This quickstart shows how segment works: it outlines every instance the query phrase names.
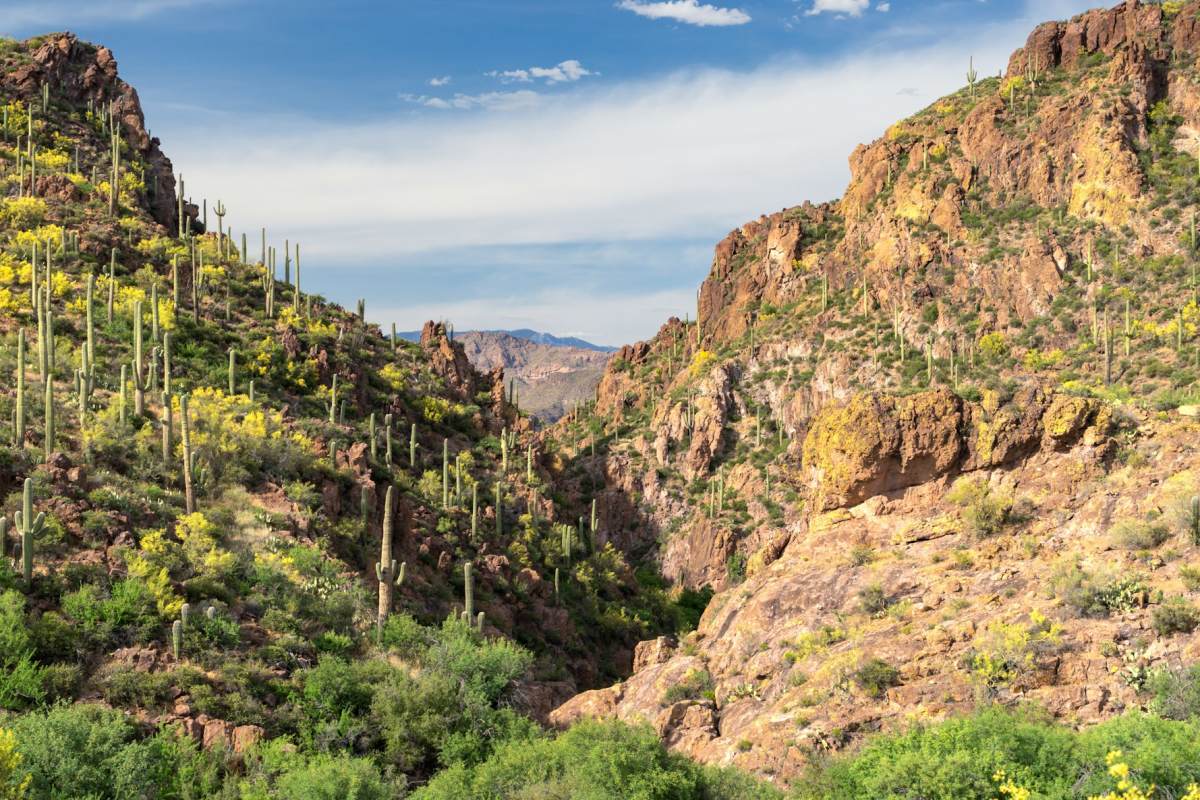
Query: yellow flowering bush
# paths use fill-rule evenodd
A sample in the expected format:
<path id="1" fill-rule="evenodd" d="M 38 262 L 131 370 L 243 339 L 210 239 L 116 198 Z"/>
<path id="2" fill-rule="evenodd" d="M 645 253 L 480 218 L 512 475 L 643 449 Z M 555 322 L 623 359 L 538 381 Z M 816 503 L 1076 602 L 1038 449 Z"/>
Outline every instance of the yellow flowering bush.
<path id="1" fill-rule="evenodd" d="M 48 149 L 37 150 L 35 158 L 39 171 L 54 172 L 65 170 L 70 162 L 70 157 L 67 153 L 60 150 Z"/>
<path id="2" fill-rule="evenodd" d="M 389 362 L 379 371 L 379 375 L 388 385 L 392 391 L 402 391 L 405 385 L 407 373 L 397 364 Z"/>
<path id="3" fill-rule="evenodd" d="M 1155 794 L 1156 787 L 1151 785 L 1146 791 L 1139 787 L 1131 776 L 1130 766 L 1123 760 L 1123 753 L 1119 750 L 1112 750 L 1106 756 L 1107 771 L 1109 775 L 1115 782 L 1115 791 L 1111 791 L 1103 795 L 1093 796 L 1088 800 L 1151 800 Z M 1200 800 L 1200 786 L 1192 783 L 1181 800 Z"/>
<path id="4" fill-rule="evenodd" d="M 11 730 L 0 729 L 0 800 L 21 800 L 26 797 L 26 792 L 32 777 L 27 773 L 23 777 L 21 767 L 22 757 L 17 748 L 17 742 L 15 734 Z"/>
<path id="5" fill-rule="evenodd" d="M 1022 358 L 1022 362 L 1026 368 L 1036 371 L 1057 367 L 1065 358 L 1065 354 L 1063 350 L 1055 348 L 1047 351 L 1042 351 L 1035 349 L 1031 349 L 1026 352 Z"/>
<path id="6" fill-rule="evenodd" d="M 690 372 L 693 378 L 701 376 L 710 369 L 712 365 L 716 360 L 715 354 L 709 351 L 703 350 L 698 350 L 694 356 L 690 368 Z"/>
<path id="7" fill-rule="evenodd" d="M 217 481 L 226 480 L 241 482 L 251 474 L 262 472 L 286 475 L 294 473 L 310 458 L 309 451 L 311 444 L 304 436 L 287 432 L 281 412 L 252 403 L 246 395 L 227 395 L 222 389 L 205 387 L 196 389 L 190 396 L 191 439 L 193 451 L 199 454 Z M 181 419 L 179 396 L 173 399 L 176 419 Z"/>
<path id="8" fill-rule="evenodd" d="M 29 249 L 36 243 L 39 247 L 43 246 L 48 242 L 60 242 L 63 234 L 63 227 L 56 225 L 50 224 L 40 226 L 36 228 L 18 231 L 13 236 L 13 242 L 22 248 Z"/>
<path id="9" fill-rule="evenodd" d="M 151 257 L 169 260 L 175 256 L 180 256 L 181 264 L 188 254 L 187 248 L 175 239 L 160 235 L 156 235 L 146 239 L 140 239 L 135 246 L 138 252 Z"/>
<path id="10" fill-rule="evenodd" d="M 0 206 L 0 221 L 7 225 L 24 229 L 40 225 L 44 220 L 47 210 L 47 203 L 40 198 L 32 197 L 6 198 Z"/>
<path id="11" fill-rule="evenodd" d="M 443 398 L 431 395 L 427 395 L 420 398 L 418 402 L 420 407 L 423 419 L 431 423 L 437 424 L 443 422 L 449 415 L 451 411 L 451 405 L 449 401 Z"/>
<path id="12" fill-rule="evenodd" d="M 1061 642 L 1062 626 L 1052 622 L 1039 612 L 1035 611 L 1030 614 L 1030 624 L 993 622 L 976 638 L 972 652 L 969 657 L 969 667 L 974 679 L 988 689 L 994 689 L 1015 683 L 1023 676 L 1029 675 L 1035 670 L 1038 656 L 1057 648 Z"/>
<path id="13" fill-rule="evenodd" d="M 227 580 L 237 565 L 237 557 L 233 552 L 223 549 L 214 524 L 201 513 L 192 513 L 178 519 L 172 538 L 162 529 L 148 530 L 141 535 L 138 550 L 125 556 L 129 574 L 142 580 L 155 598 L 159 613 L 165 618 L 175 618 L 179 613 L 184 599 L 174 589 L 174 581 L 200 577 L 221 581 Z"/>

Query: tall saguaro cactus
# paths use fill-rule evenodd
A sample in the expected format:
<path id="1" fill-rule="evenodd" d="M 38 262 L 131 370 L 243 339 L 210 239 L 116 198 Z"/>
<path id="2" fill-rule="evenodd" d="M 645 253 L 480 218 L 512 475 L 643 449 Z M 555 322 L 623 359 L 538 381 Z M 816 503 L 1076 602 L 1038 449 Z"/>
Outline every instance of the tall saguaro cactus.
<path id="1" fill-rule="evenodd" d="M 473 566 L 472 562 L 468 561 L 463 564 L 464 580 L 464 607 L 463 618 L 469 625 L 473 622 L 475 618 Z"/>
<path id="2" fill-rule="evenodd" d="M 22 575 L 27 586 L 32 582 L 34 545 L 34 538 L 44 529 L 45 517 L 44 511 L 34 517 L 32 499 L 32 478 L 26 478 L 23 486 L 22 509 L 16 512 L 15 521 L 17 530 L 22 540 Z"/>
<path id="3" fill-rule="evenodd" d="M 143 356 L 143 334 L 142 301 L 137 299 L 134 303 L 133 321 L 133 347 L 132 378 L 134 389 L 134 415 L 139 418 L 144 415 L 145 405 L 145 392 L 149 385 L 148 374 Z"/>
<path id="4" fill-rule="evenodd" d="M 15 436 L 14 447 L 23 448 L 25 439 L 25 408 L 24 404 L 26 376 L 25 371 L 25 340 L 24 329 L 20 328 L 18 332 L 17 348 L 16 381 L 15 420 L 14 426 Z"/>
<path id="5" fill-rule="evenodd" d="M 394 500 L 395 487 L 389 485 L 385 496 L 380 556 L 375 568 L 379 587 L 377 622 L 377 633 L 381 637 L 393 603 L 393 591 L 395 586 L 402 585 L 406 571 L 406 563 L 401 563 L 398 570 L 392 554 L 393 548 Z"/>
<path id="6" fill-rule="evenodd" d="M 54 380 L 53 375 L 47 375 L 45 383 L 44 416 L 45 433 L 44 438 L 44 447 L 45 459 L 48 463 L 56 447 L 56 427 L 54 397 Z"/>
<path id="7" fill-rule="evenodd" d="M 192 452 L 190 434 L 189 405 L 189 397 L 185 394 L 180 398 L 181 414 L 182 465 L 185 495 L 185 511 L 190 514 L 195 512 L 195 502 L 193 485 L 192 462 Z"/>
<path id="8" fill-rule="evenodd" d="M 443 444 L 442 484 L 442 508 L 445 509 L 449 508 L 449 471 L 448 448 L 448 439 L 444 439 Z"/>

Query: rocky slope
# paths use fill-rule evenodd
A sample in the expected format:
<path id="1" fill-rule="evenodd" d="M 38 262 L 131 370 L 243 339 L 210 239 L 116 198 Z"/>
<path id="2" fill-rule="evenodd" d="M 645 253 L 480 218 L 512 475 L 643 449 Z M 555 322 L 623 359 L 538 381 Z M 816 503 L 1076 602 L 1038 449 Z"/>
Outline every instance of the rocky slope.
<path id="1" fill-rule="evenodd" d="M 427 322 L 417 343 L 390 342 L 374 325 L 300 286 L 285 252 L 248 246 L 234 200 L 194 203 L 146 128 L 136 92 L 119 79 L 112 53 L 66 34 L 0 42 L 0 368 L 10 377 L 0 393 L 0 476 L 5 524 L 22 514 L 31 536 L 9 523 L 0 536 L 0 610 L 7 643 L 0 654 L 0 713 L 25 712 L 61 701 L 101 702 L 126 713 L 147 731 L 182 729 L 204 748 L 245 749 L 264 738 L 330 736 L 328 748 L 384 759 L 383 724 L 358 703 L 358 722 L 306 719 L 302 696 L 316 666 L 381 672 L 370 685 L 398 682 L 394 711 L 414 693 L 420 670 L 410 662 L 400 669 L 377 632 L 380 607 L 425 646 L 461 633 L 470 652 L 496 645 L 522 680 L 458 702 L 443 682 L 434 692 L 447 707 L 501 713 L 516 727 L 510 706 L 536 719 L 579 688 L 606 684 L 627 670 L 637 639 L 675 627 L 676 608 L 664 592 L 642 591 L 622 553 L 598 546 L 549 483 L 562 458 L 552 447 L 535 447 L 531 421 L 507 400 L 504 367 L 481 372 L 441 324 Z M 387 774 L 401 783 L 445 767 L 431 733 L 418 741 L 392 739 Z M 456 731 L 440 720 L 439 735 L 495 738 L 491 722 L 477 716 Z M 470 604 L 480 615 L 475 633 L 437 627 Z M 529 670 L 511 648 L 515 640 L 533 653 Z M 217 230 L 206 230 L 201 208 L 212 210 Z"/>
<path id="2" fill-rule="evenodd" d="M 599 494 L 600 537 L 652 560 L 679 586 L 718 590 L 695 633 L 680 642 L 658 640 L 638 646 L 632 677 L 613 687 L 580 695 L 554 713 L 560 723 L 591 713 L 652 721 L 672 746 L 706 761 L 739 764 L 782 779 L 795 777 L 809 756 L 847 744 L 864 731 L 964 709 L 980 697 L 1036 699 L 1067 720 L 1092 720 L 1138 703 L 1146 669 L 1194 662 L 1198 548 L 1186 507 L 1200 487 L 1196 421 L 1197 339 L 1195 205 L 1200 198 L 1197 152 L 1200 141 L 1200 3 L 1130 3 L 1036 28 L 1002 77 L 977 81 L 894 126 L 851 155 L 851 182 L 839 202 L 795 207 L 745 224 L 720 243 L 698 297 L 697 322 L 669 321 L 655 338 L 619 350 L 601 380 L 595 404 L 569 416 L 548 434 L 571 457 L 556 478 L 581 504 Z"/>
<path id="3" fill-rule="evenodd" d="M 518 404 L 525 413 L 545 422 L 554 422 L 575 406 L 592 399 L 609 354 L 597 350 L 540 343 L 503 332 L 469 332 L 456 334 L 455 339 L 462 344 L 469 360 L 478 369 L 488 371 L 500 367 L 510 381 Z"/>

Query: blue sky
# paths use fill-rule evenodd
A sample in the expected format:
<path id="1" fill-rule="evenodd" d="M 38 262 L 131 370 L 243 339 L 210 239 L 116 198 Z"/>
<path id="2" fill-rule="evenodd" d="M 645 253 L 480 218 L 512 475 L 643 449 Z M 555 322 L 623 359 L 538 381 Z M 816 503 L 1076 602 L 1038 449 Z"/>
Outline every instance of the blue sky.
<path id="1" fill-rule="evenodd" d="M 21 37 L 63 28 L 113 48 L 123 76 L 139 89 L 152 133 L 159 136 L 194 197 L 222 198 L 233 227 L 303 242 L 307 286 L 349 305 L 364 296 L 371 319 L 409 329 L 432 317 L 451 319 L 459 327 L 529 327 L 616 345 L 651 335 L 670 314 L 693 313 L 694 291 L 710 266 L 712 247 L 728 231 L 763 212 L 839 195 L 848 177 L 846 158 L 857 143 L 876 138 L 889 123 L 961 84 L 969 56 L 983 72 L 995 72 L 1037 21 L 1068 16 L 1092 5 L 1080 0 L 513 0 L 340 0 L 6 0 L 0 8 L 0 32 Z"/>

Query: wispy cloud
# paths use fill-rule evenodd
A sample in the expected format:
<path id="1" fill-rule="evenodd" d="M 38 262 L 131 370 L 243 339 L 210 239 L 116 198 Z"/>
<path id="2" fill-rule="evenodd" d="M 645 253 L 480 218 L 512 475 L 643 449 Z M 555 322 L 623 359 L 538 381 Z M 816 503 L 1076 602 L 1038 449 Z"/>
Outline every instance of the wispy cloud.
<path id="1" fill-rule="evenodd" d="M 538 93 L 530 90 L 519 90 L 508 92 L 490 92 L 475 94 L 457 93 L 450 97 L 445 97 L 404 93 L 399 96 L 401 100 L 435 110 L 466 110 L 511 111 L 527 109 L 537 105 L 542 97 Z"/>
<path id="2" fill-rule="evenodd" d="M 738 8 L 728 8 L 705 4 L 701 5 L 698 0 L 664 0 L 660 2 L 647 2 L 643 0 L 620 0 L 618 7 L 650 19 L 666 19 L 698 26 L 713 26 L 717 27 L 742 25 L 751 22 L 751 15 Z"/>
<path id="3" fill-rule="evenodd" d="M 1040 0 L 1031 14 L 1005 25 L 955 29 L 927 47 L 881 45 L 832 62 L 776 61 L 752 70 L 696 69 L 635 81 L 573 85 L 572 91 L 546 94 L 511 92 L 439 100 L 450 107 L 510 109 L 505 115 L 409 114 L 368 122 L 330 122 L 306 118 L 234 117 L 198 127 L 189 115 L 154 123 L 194 195 L 231 198 L 229 222 L 240 230 L 266 225 L 273 236 L 303 241 L 312 285 L 327 278 L 332 296 L 351 303 L 364 284 L 375 308 L 404 307 L 407 315 L 457 317 L 460 327 L 504 327 L 511 315 L 537 329 L 581 329 L 569 318 L 597 311 L 596 327 L 628 337 L 649 335 L 668 314 L 690 311 L 696 281 L 707 269 L 712 244 L 730 229 L 766 211 L 840 195 L 848 179 L 847 157 L 857 142 L 874 140 L 890 124 L 960 85 L 968 54 L 981 72 L 994 72 L 1046 12 Z M 665 240 L 700 244 L 664 258 L 678 267 L 647 285 L 641 253 Z M 628 254 L 591 273 L 561 264 L 584 262 L 559 256 L 599 244 L 623 244 Z M 501 263 L 489 255 L 500 251 L 533 252 L 553 253 L 552 268 L 534 270 L 517 258 Z M 469 251 L 462 274 L 447 279 L 447 252 Z M 1088 0 L 1058 0 L 1059 11 L 1083 10 Z M 532 300 L 519 313 L 499 296 Z M 345 277 L 352 267 L 366 277 L 352 287 Z M 613 302 L 593 305 L 593 295 Z"/>
<path id="4" fill-rule="evenodd" d="M 857 17 L 870 7 L 870 0 L 814 0 L 811 8 L 805 12 L 808 16 L 824 13 L 832 13 Z"/>
<path id="5" fill-rule="evenodd" d="M 87 23 L 109 21 L 135 21 L 171 11 L 176 11 L 202 5 L 210 5 L 230 1 L 229 0 L 6 0 L 0 6 L 0 32 L 19 34 Z"/>
<path id="6" fill-rule="evenodd" d="M 526 83 L 541 80 L 547 84 L 566 83 L 577 81 L 584 77 L 591 76 L 598 74 L 583 67 L 580 61 L 572 59 L 563 61 L 552 67 L 531 67 L 527 69 L 506 70 L 502 71 L 494 70 L 485 73 L 487 76 L 497 78 L 506 83 L 517 82 Z"/>
<path id="7" fill-rule="evenodd" d="M 451 76 L 441 76 L 432 78 L 428 81 L 428 85 L 436 88 L 445 86 L 451 83 L 452 79 Z"/>

